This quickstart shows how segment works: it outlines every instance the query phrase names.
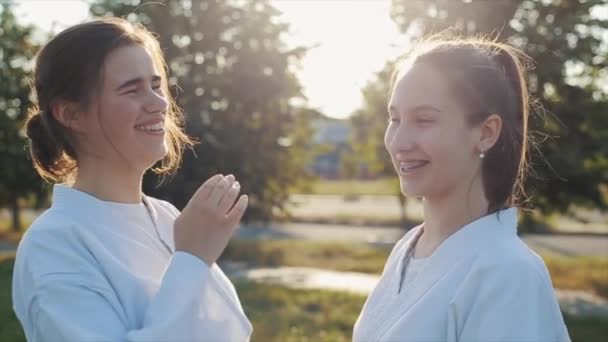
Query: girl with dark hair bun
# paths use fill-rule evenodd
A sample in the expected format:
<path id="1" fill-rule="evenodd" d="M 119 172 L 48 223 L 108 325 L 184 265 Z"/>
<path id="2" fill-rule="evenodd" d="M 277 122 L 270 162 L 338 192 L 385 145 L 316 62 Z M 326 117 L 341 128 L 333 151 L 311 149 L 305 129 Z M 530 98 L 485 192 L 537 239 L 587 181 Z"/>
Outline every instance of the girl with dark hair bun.
<path id="1" fill-rule="evenodd" d="M 244 313 L 234 288 L 216 263 L 247 207 L 247 195 L 239 195 L 240 187 L 234 176 L 215 175 L 201 186 L 181 213 L 170 203 L 142 194 L 142 178 L 147 169 L 162 175 L 172 173 L 179 166 L 183 149 L 193 143 L 183 130 L 182 115 L 170 96 L 164 59 L 157 40 L 144 27 L 116 18 L 107 18 L 74 26 L 58 34 L 38 53 L 35 70 L 36 107 L 32 108 L 26 127 L 34 167 L 44 179 L 54 183 L 52 205 L 28 229 L 17 250 L 13 279 L 13 307 L 29 341 L 247 341 L 253 328 Z"/>

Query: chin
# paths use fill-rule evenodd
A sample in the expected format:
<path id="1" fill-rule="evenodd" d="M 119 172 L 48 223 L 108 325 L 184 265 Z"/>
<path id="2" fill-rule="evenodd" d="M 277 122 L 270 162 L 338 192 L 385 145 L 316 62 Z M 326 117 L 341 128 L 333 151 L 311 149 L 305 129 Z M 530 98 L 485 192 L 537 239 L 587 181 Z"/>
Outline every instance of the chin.
<path id="1" fill-rule="evenodd" d="M 162 153 L 156 152 L 158 153 L 152 153 L 148 154 L 143 158 L 142 159 L 142 165 L 147 165 L 146 169 L 148 169 L 152 167 L 164 158 L 165 158 L 167 154 L 168 153 L 165 149 Z"/>
<path id="2" fill-rule="evenodd" d="M 161 144 L 163 145 L 157 147 L 150 155 L 154 155 L 153 156 L 152 158 L 156 158 L 157 161 L 162 159 L 165 158 L 168 153 L 168 149 L 166 145 L 165 144 Z"/>
<path id="3" fill-rule="evenodd" d="M 420 186 L 419 186 L 412 184 L 405 184 L 401 181 L 400 187 L 401 193 L 405 196 L 415 198 L 413 197 L 419 198 L 424 197 L 427 192 Z"/>

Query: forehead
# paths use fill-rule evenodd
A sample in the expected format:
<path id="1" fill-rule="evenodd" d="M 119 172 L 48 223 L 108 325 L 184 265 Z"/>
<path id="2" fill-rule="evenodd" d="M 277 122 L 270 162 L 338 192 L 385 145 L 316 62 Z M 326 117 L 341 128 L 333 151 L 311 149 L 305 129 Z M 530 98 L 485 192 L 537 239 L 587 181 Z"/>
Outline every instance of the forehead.
<path id="1" fill-rule="evenodd" d="M 399 73 L 391 93 L 390 106 L 397 108 L 400 112 L 418 106 L 431 105 L 441 110 L 458 109 L 461 107 L 459 102 L 451 90 L 447 77 L 443 76 L 440 71 L 428 65 L 422 64 L 406 65 Z"/>
<path id="2" fill-rule="evenodd" d="M 104 63 L 104 79 L 106 83 L 112 86 L 116 86 L 127 80 L 138 78 L 148 78 L 154 75 L 160 75 L 160 71 L 157 67 L 152 55 L 146 48 L 138 45 L 131 45 L 120 47 L 108 54 Z"/>

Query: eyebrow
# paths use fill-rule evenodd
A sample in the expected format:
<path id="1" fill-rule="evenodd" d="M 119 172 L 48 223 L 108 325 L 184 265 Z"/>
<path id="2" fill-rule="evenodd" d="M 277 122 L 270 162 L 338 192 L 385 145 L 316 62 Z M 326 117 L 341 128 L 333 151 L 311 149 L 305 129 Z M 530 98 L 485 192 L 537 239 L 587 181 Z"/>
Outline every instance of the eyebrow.
<path id="1" fill-rule="evenodd" d="M 426 111 L 432 111 L 436 112 L 441 113 L 441 110 L 431 105 L 425 105 L 418 105 L 407 109 L 405 113 L 414 113 Z M 398 112 L 397 108 L 393 105 L 389 106 L 389 112 L 393 112 L 394 113 Z"/>
<path id="2" fill-rule="evenodd" d="M 143 82 L 143 78 L 139 77 L 138 78 L 134 78 L 126 81 L 116 88 L 115 90 L 119 92 L 124 89 L 137 84 Z M 152 76 L 152 84 L 161 80 L 161 77 L 157 75 L 153 75 L 155 76 Z"/>

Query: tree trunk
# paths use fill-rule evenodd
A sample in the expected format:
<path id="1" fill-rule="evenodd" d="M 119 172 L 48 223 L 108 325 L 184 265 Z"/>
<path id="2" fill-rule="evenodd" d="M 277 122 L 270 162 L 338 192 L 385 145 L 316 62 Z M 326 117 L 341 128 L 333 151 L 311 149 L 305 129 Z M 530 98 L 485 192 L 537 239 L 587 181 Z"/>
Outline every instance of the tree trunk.
<path id="1" fill-rule="evenodd" d="M 16 232 L 20 232 L 22 228 L 20 213 L 20 208 L 18 202 L 18 198 L 16 197 L 11 200 L 12 218 L 12 226 L 14 231 Z"/>

